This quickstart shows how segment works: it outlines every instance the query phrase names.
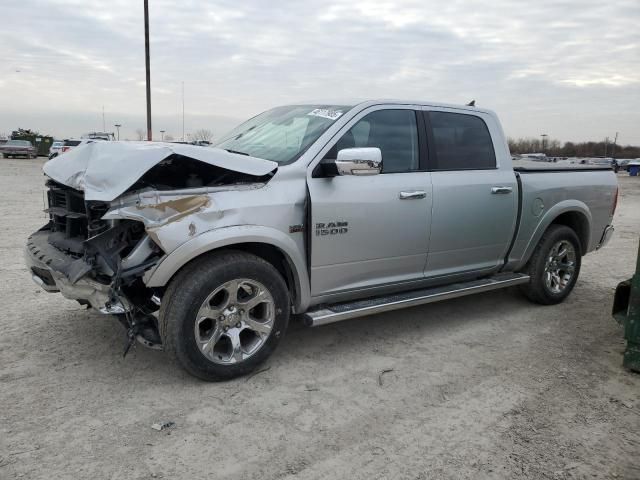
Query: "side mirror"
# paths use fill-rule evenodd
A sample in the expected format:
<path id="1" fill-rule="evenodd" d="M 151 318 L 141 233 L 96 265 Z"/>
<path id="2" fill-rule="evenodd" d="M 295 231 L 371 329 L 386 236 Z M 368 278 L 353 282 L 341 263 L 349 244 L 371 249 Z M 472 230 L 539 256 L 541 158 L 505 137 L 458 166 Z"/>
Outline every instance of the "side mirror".
<path id="1" fill-rule="evenodd" d="M 381 173 L 382 163 L 382 154 L 380 148 L 371 148 L 349 148 L 340 150 L 334 163 L 336 168 L 336 175 L 354 175 L 358 176 L 365 175 L 373 175 Z"/>

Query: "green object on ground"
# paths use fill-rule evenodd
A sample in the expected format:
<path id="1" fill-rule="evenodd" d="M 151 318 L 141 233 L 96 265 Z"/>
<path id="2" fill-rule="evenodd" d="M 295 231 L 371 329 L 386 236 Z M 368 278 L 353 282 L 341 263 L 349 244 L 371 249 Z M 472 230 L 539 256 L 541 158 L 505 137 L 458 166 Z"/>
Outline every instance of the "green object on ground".
<path id="1" fill-rule="evenodd" d="M 616 320 L 624 326 L 624 334 L 627 341 L 627 347 L 624 354 L 623 362 L 623 366 L 632 371 L 640 373 L 640 250 L 639 248 L 635 275 L 630 279 L 620 283 L 616 289 L 613 308 L 613 315 Z"/>
<path id="2" fill-rule="evenodd" d="M 28 140 L 35 147 L 39 156 L 47 156 L 50 148 L 54 140 L 53 137 L 39 134 L 38 132 L 34 132 L 30 130 L 20 129 L 12 132 L 11 139 L 14 140 Z"/>

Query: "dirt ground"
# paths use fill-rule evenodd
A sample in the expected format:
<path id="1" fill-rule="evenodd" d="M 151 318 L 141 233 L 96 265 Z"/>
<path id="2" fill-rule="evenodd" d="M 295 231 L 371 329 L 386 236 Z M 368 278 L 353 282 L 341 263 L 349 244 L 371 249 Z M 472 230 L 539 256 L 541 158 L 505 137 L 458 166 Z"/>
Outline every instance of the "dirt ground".
<path id="1" fill-rule="evenodd" d="M 501 291 L 310 329 L 294 324 L 263 372 L 227 383 L 209 384 L 194 379 L 169 363 L 162 353 L 138 346 L 123 360 L 124 330 L 115 322 L 56 294 L 46 294 L 33 284 L 23 264 L 22 249 L 28 234 L 44 224 L 42 160 L 0 160 L 0 286 L 3 298 L 0 325 L 0 479 L 117 479 L 178 478 L 273 479 L 278 478 L 327 479 L 640 478 L 640 376 L 622 370 L 623 332 L 609 314 L 616 284 L 632 275 L 640 230 L 640 179 L 620 175 L 621 195 L 615 222 L 617 233 L 607 248 L 586 257 L 576 290 L 564 304 L 550 307 L 532 306 L 515 290 Z M 177 425 L 162 432 L 150 428 L 153 422 L 171 420 Z"/>

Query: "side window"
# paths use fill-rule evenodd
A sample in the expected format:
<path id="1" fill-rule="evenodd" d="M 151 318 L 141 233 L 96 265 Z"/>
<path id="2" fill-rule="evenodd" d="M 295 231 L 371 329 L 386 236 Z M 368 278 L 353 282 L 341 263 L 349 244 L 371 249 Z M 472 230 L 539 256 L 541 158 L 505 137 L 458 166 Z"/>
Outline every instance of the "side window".
<path id="1" fill-rule="evenodd" d="M 325 157 L 335 159 L 339 150 L 347 148 L 374 147 L 380 148 L 382 153 L 383 173 L 396 173 L 414 171 L 419 169 L 419 154 L 416 115 L 413 110 L 381 110 L 368 114 L 355 124 L 348 132 L 343 135 Z"/>
<path id="2" fill-rule="evenodd" d="M 464 114 L 441 112 L 428 112 L 431 125 L 436 154 L 434 170 L 492 169 L 496 167 L 496 159 L 491 137 L 485 122 L 477 116 Z"/>

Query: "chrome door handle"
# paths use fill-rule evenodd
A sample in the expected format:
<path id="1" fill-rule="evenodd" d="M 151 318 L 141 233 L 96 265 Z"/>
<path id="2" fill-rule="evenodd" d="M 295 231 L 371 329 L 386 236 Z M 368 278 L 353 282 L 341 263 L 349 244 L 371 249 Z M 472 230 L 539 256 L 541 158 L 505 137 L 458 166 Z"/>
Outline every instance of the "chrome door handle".
<path id="1" fill-rule="evenodd" d="M 495 186 L 491 188 L 491 193 L 494 194 L 507 194 L 512 193 L 513 189 L 512 187 L 500 186 Z"/>
<path id="2" fill-rule="evenodd" d="M 426 197 L 426 192 L 424 191 L 401 191 L 399 195 L 400 200 L 417 199 L 422 199 Z"/>

